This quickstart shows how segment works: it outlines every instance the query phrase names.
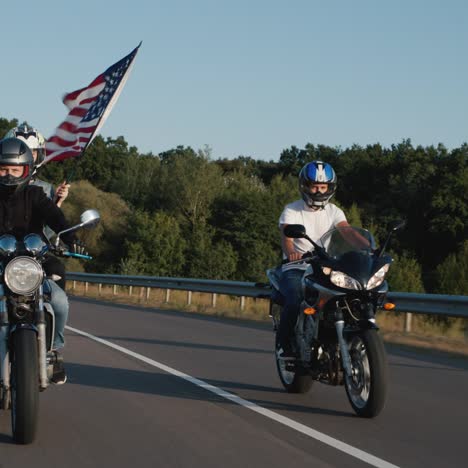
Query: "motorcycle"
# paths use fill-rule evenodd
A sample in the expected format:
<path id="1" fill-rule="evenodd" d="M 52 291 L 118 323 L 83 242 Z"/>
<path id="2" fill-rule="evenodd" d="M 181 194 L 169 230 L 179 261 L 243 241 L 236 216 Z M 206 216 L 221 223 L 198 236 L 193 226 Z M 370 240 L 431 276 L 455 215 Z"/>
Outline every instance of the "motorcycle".
<path id="1" fill-rule="evenodd" d="M 383 342 L 378 332 L 375 315 L 378 308 L 390 310 L 395 306 L 387 301 L 388 285 L 385 278 L 393 259 L 384 253 L 393 233 L 402 228 L 406 222 L 401 221 L 393 223 L 382 248 L 377 249 L 372 234 L 367 230 L 353 226 L 337 227 L 329 231 L 316 243 L 306 235 L 304 225 L 287 225 L 283 233 L 290 238 L 304 238 L 312 244 L 313 250 L 303 256 L 302 260 L 287 263 L 292 266 L 296 263 L 306 265 L 302 279 L 304 297 L 297 319 L 291 344 L 296 360 L 288 361 L 281 358 L 278 333 L 281 311 L 284 300 L 279 287 L 281 267 L 268 270 L 267 274 L 272 290 L 270 305 L 270 314 L 276 334 L 276 364 L 279 377 L 286 391 L 292 393 L 306 393 L 316 381 L 331 385 L 344 385 L 349 402 L 358 416 L 370 418 L 377 416 L 384 407 L 387 395 L 388 379 L 388 366 Z"/>
<path id="2" fill-rule="evenodd" d="M 61 256 L 91 259 L 88 255 L 63 250 L 60 246 L 60 238 L 64 233 L 74 231 L 83 227 L 93 227 L 100 221 L 99 213 L 95 210 L 88 210 L 82 213 L 79 224 L 59 233 L 54 244 L 47 243 L 38 234 L 28 234 L 21 241 L 8 234 L 0 236 L 0 409 L 11 410 L 11 423 L 14 442 L 21 444 L 27 444 L 33 441 L 37 430 L 39 406 L 39 393 L 47 389 L 53 375 L 54 364 L 58 358 L 56 353 L 52 352 L 55 329 L 55 318 L 53 309 L 50 303 L 51 292 L 48 280 L 59 280 L 58 275 L 46 276 L 42 265 L 48 252 Z"/>

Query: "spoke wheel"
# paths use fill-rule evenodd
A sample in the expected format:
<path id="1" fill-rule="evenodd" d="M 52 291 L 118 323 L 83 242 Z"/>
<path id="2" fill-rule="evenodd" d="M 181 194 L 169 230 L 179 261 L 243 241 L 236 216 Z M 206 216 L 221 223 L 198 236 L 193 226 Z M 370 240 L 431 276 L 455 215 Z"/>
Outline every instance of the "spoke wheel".
<path id="1" fill-rule="evenodd" d="M 388 369 L 384 347 L 381 339 L 376 330 L 366 330 L 358 334 L 353 336 L 349 345 L 349 350 L 351 361 L 353 375 L 351 377 L 345 376 L 345 387 L 349 401 L 354 410 L 359 416 L 366 417 L 374 417 L 378 415 L 384 407 L 387 393 L 388 377 Z"/>

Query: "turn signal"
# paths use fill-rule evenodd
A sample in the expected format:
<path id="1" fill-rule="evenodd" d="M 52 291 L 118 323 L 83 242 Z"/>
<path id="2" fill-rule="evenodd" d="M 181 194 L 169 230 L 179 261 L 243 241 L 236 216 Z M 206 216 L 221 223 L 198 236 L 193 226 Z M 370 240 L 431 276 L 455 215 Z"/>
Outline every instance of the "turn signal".
<path id="1" fill-rule="evenodd" d="M 395 304 L 391 303 L 387 302 L 389 303 L 385 303 L 383 307 L 386 310 L 392 310 L 396 307 Z"/>
<path id="2" fill-rule="evenodd" d="M 305 308 L 304 310 L 304 314 L 309 315 L 314 315 L 316 313 L 316 309 L 312 307 L 308 308 Z"/>

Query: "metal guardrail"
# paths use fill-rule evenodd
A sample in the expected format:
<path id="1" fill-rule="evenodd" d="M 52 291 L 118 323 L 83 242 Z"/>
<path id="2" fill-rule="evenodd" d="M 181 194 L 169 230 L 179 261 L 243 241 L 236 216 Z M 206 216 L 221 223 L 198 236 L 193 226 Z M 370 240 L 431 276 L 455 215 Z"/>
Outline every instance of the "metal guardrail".
<path id="1" fill-rule="evenodd" d="M 171 290 L 183 290 L 245 297 L 270 298 L 270 288 L 267 284 L 233 281 L 182 278 L 160 277 L 113 275 L 69 272 L 66 280 L 73 281 L 78 281 L 87 283 L 141 287 Z M 468 318 L 468 296 L 460 296 L 395 292 L 390 292 L 387 298 L 396 304 L 398 311 L 421 314 L 441 315 Z"/>

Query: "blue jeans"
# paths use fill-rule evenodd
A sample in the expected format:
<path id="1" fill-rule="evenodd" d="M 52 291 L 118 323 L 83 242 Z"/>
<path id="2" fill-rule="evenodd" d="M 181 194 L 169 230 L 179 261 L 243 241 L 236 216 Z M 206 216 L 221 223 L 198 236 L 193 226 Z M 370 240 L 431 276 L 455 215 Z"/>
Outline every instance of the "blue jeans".
<path id="1" fill-rule="evenodd" d="M 280 278 L 279 285 L 281 294 L 284 296 L 285 301 L 282 309 L 278 334 L 279 343 L 283 350 L 291 350 L 291 340 L 293 336 L 295 326 L 299 312 L 301 303 L 303 300 L 303 293 L 301 281 L 305 270 L 292 269 L 283 272 Z"/>
<path id="2" fill-rule="evenodd" d="M 58 286 L 53 280 L 47 280 L 48 283 L 51 289 L 51 304 L 55 314 L 55 332 L 53 346 L 54 349 L 59 349 L 64 347 L 64 331 L 68 316 L 69 308 L 68 298 L 64 290 Z"/>

